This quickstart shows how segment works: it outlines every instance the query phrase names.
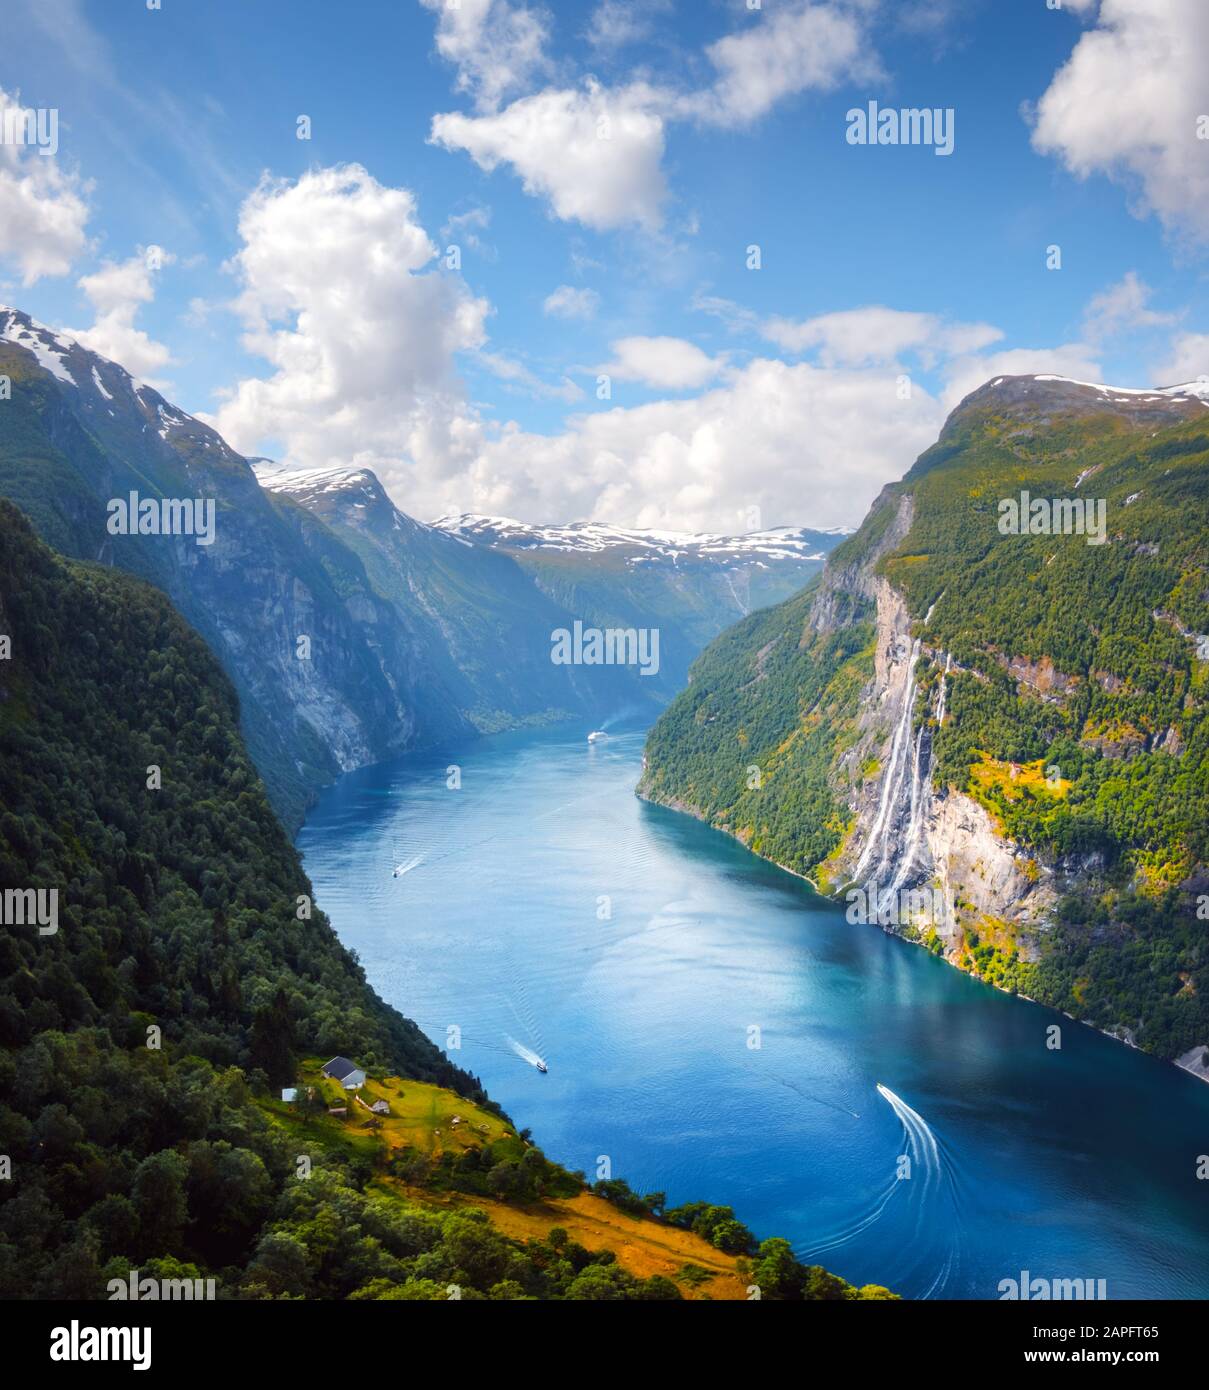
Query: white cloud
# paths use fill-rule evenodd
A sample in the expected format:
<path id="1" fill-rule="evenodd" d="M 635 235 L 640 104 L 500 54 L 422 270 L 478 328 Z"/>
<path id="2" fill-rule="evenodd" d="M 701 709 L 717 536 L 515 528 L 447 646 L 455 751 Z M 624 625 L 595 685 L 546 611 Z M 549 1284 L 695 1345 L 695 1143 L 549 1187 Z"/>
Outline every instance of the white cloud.
<path id="1" fill-rule="evenodd" d="M 40 153 L 37 148 L 17 143 L 0 143 L 0 263 L 14 267 L 26 288 L 44 277 L 66 275 L 76 259 L 87 248 L 86 225 L 89 214 L 87 199 L 92 187 L 60 166 L 57 155 Z M 0 122 L 16 122 L 22 109 L 19 93 L 10 96 L 0 87 Z M 49 117 L 45 121 L 45 135 L 50 136 Z"/>
<path id="2" fill-rule="evenodd" d="M 722 365 L 689 341 L 669 336 L 655 337 L 631 336 L 612 343 L 613 360 L 597 370 L 618 380 L 639 382 L 657 389 L 684 390 L 700 388 L 717 376 Z"/>
<path id="3" fill-rule="evenodd" d="M 452 364 L 455 352 L 482 347 L 488 304 L 471 296 L 460 279 L 429 268 L 437 251 L 417 219 L 414 196 L 407 190 L 382 186 L 358 164 L 310 171 L 293 183 L 264 181 L 243 205 L 238 223 L 243 245 L 231 264 L 242 285 L 235 307 L 245 322 L 244 347 L 272 364 L 273 375 L 239 382 L 212 420 L 241 451 L 258 453 L 268 440 L 279 441 L 288 459 L 305 467 L 339 461 L 380 468 L 384 482 L 397 484 L 404 506 L 415 480 L 458 469 L 473 456 L 479 429 Z"/>
<path id="4" fill-rule="evenodd" d="M 795 4 L 770 6 L 762 19 L 711 44 L 705 52 L 717 73 L 713 86 L 684 100 L 685 112 L 719 124 L 750 123 L 762 117 L 783 100 L 809 90 L 830 91 L 846 81 L 871 79 L 881 71 L 867 31 L 866 20 L 873 7 L 864 0 L 800 0 Z"/>
<path id="5" fill-rule="evenodd" d="M 734 531 L 750 507 L 759 507 L 764 524 L 854 524 L 883 484 L 902 475 L 920 452 L 934 441 L 943 417 L 939 402 L 918 388 L 910 400 L 899 400 L 894 377 L 886 372 L 833 370 L 760 358 L 703 395 L 574 416 L 565 432 L 554 436 L 533 435 L 511 425 L 486 443 L 470 475 L 436 498 L 429 514 L 469 509 L 541 519 L 596 519 L 644 526 Z"/>
<path id="6" fill-rule="evenodd" d="M 600 298 L 597 292 L 589 288 L 579 288 L 561 284 L 543 301 L 543 312 L 548 316 L 569 319 L 588 319 L 593 317 L 599 305 Z"/>
<path id="7" fill-rule="evenodd" d="M 447 0 L 420 0 L 426 8 L 439 14 L 435 39 L 439 54 L 458 68 L 457 89 L 471 94 L 481 110 L 495 110 L 506 95 L 522 90 L 549 65 L 544 52 L 549 33 L 545 14 L 508 0 L 460 0 L 456 7 Z"/>
<path id="8" fill-rule="evenodd" d="M 1209 334 L 1195 333 L 1184 333 L 1176 336 L 1170 346 L 1170 356 L 1151 372 L 1153 384 L 1163 386 L 1182 384 L 1209 376 Z"/>
<path id="9" fill-rule="evenodd" d="M 830 91 L 846 80 L 869 78 L 881 71 L 865 29 L 876 0 L 793 0 L 784 9 L 753 11 L 740 29 L 711 45 L 705 52 L 716 73 L 710 86 L 687 92 L 638 80 L 610 88 L 589 75 L 580 86 L 551 87 L 516 99 L 500 110 L 498 101 L 479 101 L 480 114 L 448 113 L 433 117 L 430 141 L 450 150 L 464 150 L 486 172 L 508 164 L 531 196 L 544 198 L 556 216 L 601 230 L 636 225 L 649 231 L 659 229 L 667 190 L 662 165 L 667 123 L 683 119 L 726 125 L 751 124 L 784 99 L 807 90 Z M 647 33 L 650 15 L 608 0 L 595 11 L 588 34 L 599 47 L 624 42 Z M 423 0 L 434 9 L 442 0 Z M 485 0 L 476 0 L 476 16 Z"/>
<path id="10" fill-rule="evenodd" d="M 665 13 L 671 8 L 670 0 L 600 0 L 592 13 L 585 36 L 593 48 L 604 54 L 611 54 L 621 47 L 646 39 L 652 31 L 654 15 Z"/>
<path id="11" fill-rule="evenodd" d="M 466 246 L 474 250 L 487 253 L 490 258 L 494 258 L 494 250 L 486 246 L 479 234 L 490 227 L 492 215 L 491 209 L 483 206 L 475 206 L 464 212 L 451 215 L 441 229 L 441 237 L 450 239 L 453 243 Z"/>
<path id="12" fill-rule="evenodd" d="M 1127 331 L 1170 325 L 1177 321 L 1177 315 L 1153 310 L 1147 307 L 1152 291 L 1150 287 L 1140 280 L 1135 271 L 1129 271 L 1120 281 L 1093 297 L 1085 313 L 1084 332 L 1089 341 L 1098 343 Z"/>
<path id="13" fill-rule="evenodd" d="M 583 398 L 584 391 L 568 377 L 564 376 L 556 386 L 545 382 L 522 363 L 504 354 L 479 351 L 476 355 L 478 361 L 500 380 L 538 399 L 561 399 L 569 404 Z"/>
<path id="14" fill-rule="evenodd" d="M 1126 185 L 1136 214 L 1155 213 L 1169 230 L 1199 241 L 1209 240 L 1209 139 L 1198 137 L 1198 122 L 1209 121 L 1209 95 L 1204 78 L 1209 59 L 1209 7 L 1201 0 L 1103 0 L 1096 26 L 1081 35 L 1067 63 L 1058 71 L 1036 107 L 1032 141 L 1039 152 L 1056 155 L 1080 179 L 1100 172 Z"/>
<path id="15" fill-rule="evenodd" d="M 169 348 L 134 325 L 139 308 L 155 299 L 154 277 L 162 266 L 172 263 L 176 257 L 152 245 L 123 262 L 106 261 L 99 270 L 80 279 L 77 283 L 93 307 L 95 318 L 91 328 L 65 330 L 87 348 L 119 363 L 134 375 L 163 391 L 169 384 L 155 375 L 173 361 Z"/>
<path id="16" fill-rule="evenodd" d="M 1002 337 L 1001 331 L 985 323 L 951 323 L 934 314 L 902 311 L 875 305 L 817 316 L 801 322 L 776 317 L 762 322 L 759 330 L 766 339 L 793 353 L 817 350 L 822 364 L 855 366 L 894 362 L 908 352 L 919 356 L 927 366 L 940 358 L 981 350 Z"/>
<path id="17" fill-rule="evenodd" d="M 517 100 L 497 113 L 474 117 L 455 112 L 433 118 L 430 141 L 451 150 L 463 149 L 488 173 L 502 164 L 511 165 L 527 192 L 548 200 L 556 216 L 601 230 L 634 224 L 650 229 L 659 227 L 666 188 L 661 163 L 664 146 L 664 124 L 658 94 L 642 83 L 611 91 L 590 78 L 581 89 L 551 89 Z"/>

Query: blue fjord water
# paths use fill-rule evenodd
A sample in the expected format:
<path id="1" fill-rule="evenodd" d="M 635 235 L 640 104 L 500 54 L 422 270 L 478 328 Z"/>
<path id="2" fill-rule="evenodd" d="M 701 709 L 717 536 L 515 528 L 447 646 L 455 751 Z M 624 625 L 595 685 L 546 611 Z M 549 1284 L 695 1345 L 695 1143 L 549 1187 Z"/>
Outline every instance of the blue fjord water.
<path id="1" fill-rule="evenodd" d="M 759 1236 L 784 1235 L 802 1258 L 824 1264 L 853 1281 L 884 1283 L 908 1297 L 998 1298 L 1000 1280 L 1019 1277 L 1105 1279 L 1108 1297 L 1209 1297 L 1209 1181 L 1197 1179 L 1198 1156 L 1209 1152 L 1209 1085 L 1029 1002 L 1004 996 L 875 927 L 848 924 L 843 910 L 698 821 L 636 800 L 643 734 L 631 730 L 589 747 L 584 730 L 567 728 L 500 737 L 347 775 L 321 799 L 298 838 L 319 901 L 382 995 L 444 1046 L 451 1026 L 461 1028 L 462 1050 L 452 1054 L 554 1159 L 595 1176 L 601 1155 L 638 1190 L 729 1204 Z M 1062 1024 L 1062 1050 L 1046 1048 L 1047 1026 Z M 447 788 L 446 767 L 461 766 L 461 789 Z M 541 1075 L 525 1055 L 545 1058 L 550 1072 Z M 910 1179 L 897 1179 L 901 1155 L 910 1159 Z"/>

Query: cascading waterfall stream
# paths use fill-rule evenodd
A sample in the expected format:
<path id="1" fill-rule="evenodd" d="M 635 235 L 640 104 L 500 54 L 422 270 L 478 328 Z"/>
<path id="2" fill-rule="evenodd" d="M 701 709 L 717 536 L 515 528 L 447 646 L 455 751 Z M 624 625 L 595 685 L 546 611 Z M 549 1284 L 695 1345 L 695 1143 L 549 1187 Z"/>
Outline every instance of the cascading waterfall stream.
<path id="1" fill-rule="evenodd" d="M 951 669 L 952 660 L 951 653 L 946 653 L 946 659 L 944 671 L 940 680 L 939 695 L 936 717 L 937 728 L 941 727 L 945 718 L 947 691 L 947 676 Z"/>
<path id="2" fill-rule="evenodd" d="M 904 843 L 904 849 L 891 884 L 890 893 L 892 898 L 908 880 L 923 841 L 925 821 L 926 791 L 930 778 L 932 734 L 930 729 L 921 724 L 915 745 L 909 821 Z M 951 655 L 946 654 L 946 665 L 940 681 L 936 720 L 938 728 L 944 720 L 947 691 L 946 677 L 951 667 Z"/>
<path id="3" fill-rule="evenodd" d="M 853 877 L 860 882 L 877 853 L 876 866 L 865 884 L 871 895 L 870 910 L 880 920 L 887 906 L 893 916 L 898 894 L 916 870 L 925 835 L 933 730 L 922 724 L 912 741 L 911 730 L 917 685 L 916 674 L 921 642 L 916 638 L 911 655 L 901 713 L 892 738 L 889 766 L 882 786 L 877 814 Z M 944 721 L 947 698 L 947 675 L 951 669 L 952 655 L 946 653 L 946 666 L 940 682 L 936 725 Z M 906 823 L 901 836 L 895 833 L 905 811 Z M 880 886 L 888 872 L 893 877 L 885 891 Z"/>
<path id="4" fill-rule="evenodd" d="M 880 849 L 880 857 L 875 879 L 884 870 L 888 853 L 887 844 L 890 812 L 901 790 L 902 776 L 905 769 L 904 749 L 909 743 L 915 691 L 915 671 L 920 651 L 920 641 L 916 638 L 911 653 L 903 701 L 903 709 L 892 739 L 890 763 L 882 788 L 878 811 L 866 845 L 857 864 L 855 878 L 860 879 L 875 850 Z"/>
<path id="5" fill-rule="evenodd" d="M 890 888 L 890 894 L 892 898 L 904 884 L 913 866 L 923 836 L 925 799 L 923 794 L 930 767 L 930 735 L 926 727 L 921 725 L 914 743 L 909 817 L 904 846 Z"/>

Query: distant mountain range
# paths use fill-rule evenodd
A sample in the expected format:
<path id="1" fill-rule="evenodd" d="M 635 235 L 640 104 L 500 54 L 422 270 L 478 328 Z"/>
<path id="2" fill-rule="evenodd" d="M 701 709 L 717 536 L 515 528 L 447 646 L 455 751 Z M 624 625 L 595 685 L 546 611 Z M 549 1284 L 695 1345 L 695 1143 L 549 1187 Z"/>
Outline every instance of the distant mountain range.
<path id="1" fill-rule="evenodd" d="M 822 578 L 782 605 L 752 615 L 720 636 L 693 665 L 691 683 L 660 718 L 649 739 L 642 794 L 705 819 L 849 903 L 851 919 L 877 922 L 1005 989 L 1026 993 L 1209 1078 L 1209 871 L 1209 386 L 1200 382 L 1158 390 L 1121 388 L 1041 375 L 995 378 L 965 399 L 903 480 L 884 489 L 858 531 L 830 554 Z"/>
<path id="2" fill-rule="evenodd" d="M 11 397 L 0 410 L 0 491 L 25 511 L 45 541 L 68 556 L 122 567 L 161 588 L 212 648 L 236 685 L 247 744 L 288 827 L 295 828 L 315 791 L 344 771 L 423 746 L 530 724 L 577 718 L 593 722 L 656 710 L 683 684 L 691 658 L 732 619 L 791 594 L 816 571 L 843 533 L 782 530 L 735 538 L 628 531 L 591 524 L 546 528 L 465 516 L 426 526 L 397 509 L 372 471 L 350 467 L 303 472 L 240 456 L 216 432 L 113 363 L 14 309 L 0 309 L 0 373 L 12 381 Z M 634 665 L 558 665 L 551 660 L 551 634 L 575 625 L 660 631 L 659 670 L 644 678 Z M 155 521 L 191 498 L 212 508 L 213 534 L 208 539 Z M 114 533 L 113 502 L 152 520 Z"/>

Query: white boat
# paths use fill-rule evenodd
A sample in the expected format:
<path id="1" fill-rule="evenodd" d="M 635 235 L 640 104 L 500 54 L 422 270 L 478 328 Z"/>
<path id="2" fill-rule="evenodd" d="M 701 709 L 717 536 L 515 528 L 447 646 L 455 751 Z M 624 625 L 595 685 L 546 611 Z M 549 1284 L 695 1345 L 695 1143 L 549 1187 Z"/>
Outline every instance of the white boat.
<path id="1" fill-rule="evenodd" d="M 604 731 L 598 730 L 589 733 L 587 740 L 589 744 L 598 742 L 607 739 L 608 735 Z"/>

